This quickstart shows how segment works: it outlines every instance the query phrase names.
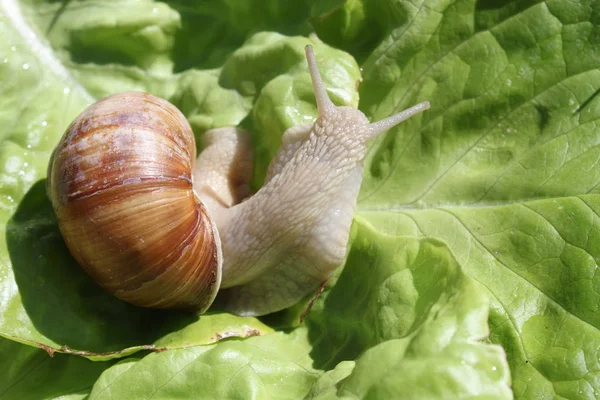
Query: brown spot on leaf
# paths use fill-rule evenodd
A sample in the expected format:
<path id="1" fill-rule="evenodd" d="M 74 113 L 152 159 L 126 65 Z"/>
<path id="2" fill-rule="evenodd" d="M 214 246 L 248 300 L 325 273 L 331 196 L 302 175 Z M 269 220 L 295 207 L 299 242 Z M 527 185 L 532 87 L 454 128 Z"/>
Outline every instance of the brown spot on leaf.
<path id="1" fill-rule="evenodd" d="M 254 336 L 260 336 L 261 332 L 257 329 L 245 326 L 243 333 L 238 331 L 231 331 L 217 332 L 212 339 L 213 343 L 227 338 L 233 337 L 246 338 Z"/>
<path id="2" fill-rule="evenodd" d="M 38 347 L 39 347 L 45 351 L 47 352 L 50 357 L 53 357 L 56 351 L 57 350 L 49 346 L 45 345 L 41 343 L 37 343 Z"/>
<path id="3" fill-rule="evenodd" d="M 362 82 L 362 79 L 359 79 L 355 81 L 355 88 L 356 92 L 359 92 L 359 88 Z"/>
<path id="4" fill-rule="evenodd" d="M 45 351 L 52 357 L 58 352 L 61 353 L 81 356 L 86 357 L 102 357 L 115 356 L 127 352 L 131 351 L 131 348 L 127 348 L 122 350 L 117 351 L 105 352 L 94 352 L 83 350 L 75 350 L 66 345 L 62 346 L 58 349 L 36 342 L 37 346 Z M 145 350 L 157 352 L 161 352 L 169 349 L 166 347 L 157 347 L 154 345 L 143 345 L 139 346 L 133 346 L 137 350 Z"/>
<path id="5" fill-rule="evenodd" d="M 306 308 L 301 314 L 299 318 L 300 319 L 300 323 L 303 323 L 305 318 L 310 311 L 313 305 L 316 300 L 323 292 L 329 280 L 330 279 L 326 279 L 317 290 L 315 294 L 311 299 L 308 304 Z"/>
<path id="6" fill-rule="evenodd" d="M 246 337 L 256 336 L 260 336 L 260 334 L 261 334 L 259 330 L 254 328 L 250 328 L 246 327 L 245 336 Z"/>

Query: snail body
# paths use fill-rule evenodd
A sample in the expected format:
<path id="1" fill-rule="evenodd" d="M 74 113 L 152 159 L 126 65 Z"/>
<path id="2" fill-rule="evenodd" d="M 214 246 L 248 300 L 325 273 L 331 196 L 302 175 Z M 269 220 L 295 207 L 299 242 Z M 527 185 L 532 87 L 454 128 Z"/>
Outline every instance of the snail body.
<path id="1" fill-rule="evenodd" d="M 264 186 L 251 197 L 248 187 L 251 177 L 252 153 L 248 134 L 236 128 L 222 128 L 205 133 L 203 150 L 196 161 L 194 136 L 184 116 L 168 102 L 145 93 L 127 92 L 110 96 L 90 106 L 68 128 L 50 160 L 47 189 L 65 243 L 77 262 L 105 289 L 123 300 L 140 306 L 159 308 L 191 308 L 203 313 L 210 305 L 220 289 L 226 310 L 242 315 L 262 315 L 289 307 L 320 286 L 343 261 L 362 176 L 362 165 L 368 140 L 430 106 L 425 102 L 372 125 L 358 109 L 334 106 L 327 96 L 311 47 L 307 46 L 306 52 L 320 115 L 314 124 L 293 127 L 284 133 L 280 150 L 270 164 Z"/>

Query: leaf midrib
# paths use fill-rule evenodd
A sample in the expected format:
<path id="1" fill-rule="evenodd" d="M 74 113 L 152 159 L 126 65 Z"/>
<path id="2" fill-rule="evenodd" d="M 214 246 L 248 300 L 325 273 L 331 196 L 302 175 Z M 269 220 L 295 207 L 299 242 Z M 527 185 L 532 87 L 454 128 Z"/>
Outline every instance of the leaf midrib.
<path id="1" fill-rule="evenodd" d="M 542 201 L 556 201 L 573 198 L 578 198 L 581 196 L 593 196 L 597 194 L 586 193 L 584 194 L 577 194 L 562 196 L 550 197 L 528 198 L 521 199 L 483 202 L 461 203 L 431 203 L 420 205 L 415 205 L 414 203 L 404 204 L 383 204 L 380 206 L 361 206 L 359 202 L 356 211 L 358 213 L 383 212 L 403 213 L 415 211 L 428 210 L 461 209 L 474 209 L 487 208 L 502 207 Z"/>

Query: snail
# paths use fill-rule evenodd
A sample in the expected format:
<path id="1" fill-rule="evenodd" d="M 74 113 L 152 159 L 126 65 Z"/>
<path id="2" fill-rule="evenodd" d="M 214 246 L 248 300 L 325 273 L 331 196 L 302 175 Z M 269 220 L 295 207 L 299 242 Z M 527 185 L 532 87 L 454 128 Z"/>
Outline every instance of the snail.
<path id="1" fill-rule="evenodd" d="M 306 46 L 306 54 L 319 114 L 314 124 L 294 126 L 283 134 L 281 147 L 270 164 L 263 186 L 251 197 L 249 187 L 253 161 L 249 134 L 237 128 L 221 128 L 205 132 L 203 149 L 197 160 L 194 136 L 188 122 L 177 108 L 165 100 L 140 92 L 117 93 L 92 104 L 71 123 L 55 149 L 49 165 L 47 191 L 63 238 L 72 256 L 102 288 L 123 300 L 139 306 L 157 308 L 189 308 L 201 313 L 207 310 L 219 292 L 226 310 L 239 315 L 263 315 L 290 307 L 318 288 L 344 260 L 363 170 L 362 165 L 368 141 L 410 117 L 429 108 L 429 102 L 424 102 L 378 122 L 370 123 L 362 112 L 352 107 L 334 105 L 326 93 L 311 46 Z"/>

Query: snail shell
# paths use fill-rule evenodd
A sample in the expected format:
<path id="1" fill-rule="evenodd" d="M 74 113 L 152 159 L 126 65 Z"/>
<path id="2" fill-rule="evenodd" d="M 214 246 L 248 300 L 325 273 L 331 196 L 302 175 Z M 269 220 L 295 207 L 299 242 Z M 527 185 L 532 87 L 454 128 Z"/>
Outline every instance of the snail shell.
<path id="1" fill-rule="evenodd" d="M 158 308 L 193 308 L 202 313 L 210 306 L 220 286 L 222 258 L 219 236 L 206 208 L 194 193 L 192 174 L 196 152 L 195 141 L 191 128 L 179 110 L 165 100 L 141 92 L 126 92 L 110 96 L 88 107 L 67 129 L 51 159 L 48 176 L 48 193 L 53 206 L 60 230 L 72 255 L 101 287 L 123 300 L 140 306 Z"/>

